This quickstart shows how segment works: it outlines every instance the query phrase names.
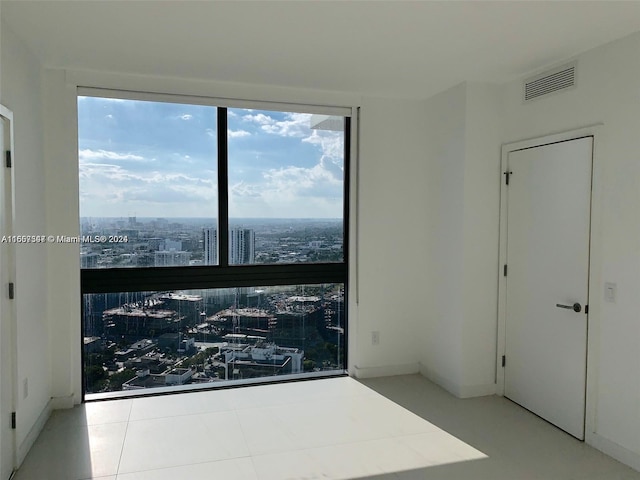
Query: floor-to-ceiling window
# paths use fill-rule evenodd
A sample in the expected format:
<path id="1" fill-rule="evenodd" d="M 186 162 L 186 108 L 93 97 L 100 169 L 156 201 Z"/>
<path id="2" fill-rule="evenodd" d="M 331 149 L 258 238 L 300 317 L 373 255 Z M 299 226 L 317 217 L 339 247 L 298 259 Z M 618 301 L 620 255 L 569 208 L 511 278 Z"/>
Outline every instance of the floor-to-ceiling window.
<path id="1" fill-rule="evenodd" d="M 101 91 L 84 89 L 78 95 L 79 176 L 80 186 L 80 237 L 84 390 L 86 399 L 103 397 L 109 392 L 210 387 L 232 383 L 336 374 L 345 371 L 348 220 L 348 174 L 350 117 L 340 109 L 225 101 L 225 106 L 211 99 Z"/>

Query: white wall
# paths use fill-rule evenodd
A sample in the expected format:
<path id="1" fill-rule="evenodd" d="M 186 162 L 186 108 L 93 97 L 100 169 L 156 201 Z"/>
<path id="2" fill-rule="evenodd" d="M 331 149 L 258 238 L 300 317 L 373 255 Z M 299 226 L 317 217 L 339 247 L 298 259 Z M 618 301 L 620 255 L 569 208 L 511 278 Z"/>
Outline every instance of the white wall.
<path id="1" fill-rule="evenodd" d="M 463 83 L 429 99 L 425 104 L 427 123 L 425 132 L 428 163 L 428 197 L 425 202 L 429 219 L 428 283 L 429 299 L 419 331 L 422 341 L 418 348 L 422 373 L 456 395 L 462 397 L 489 394 L 495 390 L 495 369 L 497 316 L 498 222 L 500 167 L 500 88 L 494 85 L 474 83 Z"/>
<path id="2" fill-rule="evenodd" d="M 493 393 L 495 380 L 497 316 L 499 216 L 499 197 L 501 176 L 500 167 L 500 141 L 502 133 L 502 113 L 501 88 L 496 85 L 480 83 L 467 83 L 466 133 L 465 137 L 466 155 L 464 178 L 464 248 L 463 252 L 464 280 L 462 297 L 465 322 L 462 331 L 462 352 L 464 368 L 462 374 L 463 395 L 473 396 Z"/>
<path id="3" fill-rule="evenodd" d="M 640 34 L 634 35 L 590 51 L 578 57 L 577 89 L 525 104 L 521 100 L 521 83 L 516 81 L 507 85 L 505 91 L 504 140 L 508 142 L 570 130 L 602 121 L 603 125 L 595 139 L 594 170 L 596 174 L 593 220 L 598 230 L 592 241 L 592 264 L 596 281 L 590 285 L 590 366 L 588 404 L 591 408 L 595 432 L 587 432 L 587 440 L 640 470 L 640 315 L 637 303 L 640 281 L 640 139 Z M 617 282 L 618 292 L 615 304 L 603 302 L 604 282 Z"/>
<path id="4" fill-rule="evenodd" d="M 461 84 L 429 99 L 425 105 L 426 126 L 425 130 L 428 171 L 427 178 L 427 197 L 425 204 L 429 235 L 429 249 L 426 253 L 429 262 L 427 266 L 428 278 L 425 310 L 421 322 L 420 360 L 423 374 L 454 393 L 458 393 L 462 382 L 462 332 L 464 321 L 463 290 L 464 214 L 464 176 L 466 149 L 465 141 L 466 129 L 466 84 Z"/>
<path id="5" fill-rule="evenodd" d="M 15 207 L 14 233 L 21 235 L 43 235 L 46 231 L 45 208 L 45 184 L 43 154 L 43 136 L 41 94 L 41 71 L 38 61 L 6 25 L 2 25 L 2 47 L 0 63 L 2 63 L 2 101 L 14 114 L 15 145 L 14 158 L 14 189 Z M 16 270 L 17 352 L 17 429 L 16 434 L 18 461 L 22 460 L 39 429 L 43 420 L 40 414 L 46 413 L 51 391 L 49 364 L 49 317 L 47 309 L 46 256 L 46 247 L 39 245 L 17 245 L 15 258 Z"/>
<path id="6" fill-rule="evenodd" d="M 426 230 L 426 195 L 427 167 L 422 140 L 425 134 L 423 102 L 391 99 L 363 98 L 360 116 L 359 197 L 358 226 L 358 292 L 356 345 L 352 352 L 357 376 L 363 377 L 383 374 L 416 373 L 418 369 L 416 328 L 428 307 L 426 254 L 428 250 Z M 379 345 L 372 345 L 372 331 L 379 332 Z"/>
<path id="7" fill-rule="evenodd" d="M 2 24 L 3 26 L 2 17 L 2 5 L 0 2 L 0 53 L 2 50 L 2 29 L 3 31 Z M 2 71 L 2 62 L 0 62 L 0 104 L 2 101 Z"/>
<path id="8" fill-rule="evenodd" d="M 79 192 L 76 133 L 77 128 L 76 99 L 76 89 L 66 84 L 64 71 L 45 70 L 43 78 L 43 103 L 45 127 L 45 160 L 44 165 L 46 197 L 47 231 L 49 235 L 79 236 Z M 51 362 L 51 397 L 55 399 L 57 408 L 69 407 L 81 401 L 81 360 L 80 343 L 82 338 L 80 321 L 81 309 L 80 305 L 79 244 L 48 244 L 47 282 L 48 307 L 51 320 L 50 326 Z"/>

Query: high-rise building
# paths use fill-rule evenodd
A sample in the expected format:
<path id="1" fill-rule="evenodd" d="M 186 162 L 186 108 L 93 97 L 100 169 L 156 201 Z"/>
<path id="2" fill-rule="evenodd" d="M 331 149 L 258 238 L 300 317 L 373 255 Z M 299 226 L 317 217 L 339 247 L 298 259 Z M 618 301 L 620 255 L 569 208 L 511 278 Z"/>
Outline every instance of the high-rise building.
<path id="1" fill-rule="evenodd" d="M 253 230 L 236 228 L 230 231 L 229 244 L 229 263 L 233 265 L 242 264 L 251 264 L 255 263 L 255 235 Z"/>
<path id="2" fill-rule="evenodd" d="M 203 232 L 204 258 L 203 265 L 215 265 L 218 263 L 217 248 L 217 230 L 214 228 L 204 228 Z"/>
<path id="3" fill-rule="evenodd" d="M 249 229 L 234 228 L 229 231 L 229 262 L 232 265 L 245 264 L 251 264 L 255 263 L 255 234 L 253 230 Z M 218 263 L 217 246 L 217 230 L 213 228 L 203 228 L 204 260 L 204 265 L 214 265 Z"/>

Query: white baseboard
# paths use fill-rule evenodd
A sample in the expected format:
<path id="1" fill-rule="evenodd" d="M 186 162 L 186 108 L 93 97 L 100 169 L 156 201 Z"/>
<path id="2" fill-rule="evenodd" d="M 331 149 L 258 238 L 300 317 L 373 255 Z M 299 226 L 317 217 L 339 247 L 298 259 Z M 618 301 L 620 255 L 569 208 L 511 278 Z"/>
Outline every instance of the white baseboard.
<path id="1" fill-rule="evenodd" d="M 591 433 L 586 435 L 586 443 L 634 469 L 640 471 L 640 454 L 630 450 L 610 440 L 595 433 Z"/>
<path id="2" fill-rule="evenodd" d="M 496 383 L 473 385 L 459 385 L 459 384 L 439 375 L 421 363 L 419 365 L 419 370 L 422 375 L 434 383 L 440 386 L 458 398 L 469 398 L 482 396 L 493 395 L 496 393 Z"/>
<path id="3" fill-rule="evenodd" d="M 466 385 L 461 386 L 460 390 L 461 392 L 460 398 L 469 398 L 485 396 L 494 395 L 496 394 L 496 386 L 495 382 L 490 384 Z"/>
<path id="4" fill-rule="evenodd" d="M 53 410 L 52 405 L 52 401 L 50 400 L 40 414 L 38 418 L 32 426 L 25 438 L 17 448 L 16 455 L 16 461 L 17 463 L 16 468 L 20 467 L 26 456 L 42 431 Z"/>
<path id="5" fill-rule="evenodd" d="M 364 367 L 354 366 L 354 376 L 361 379 L 387 376 L 406 375 L 419 373 L 419 363 L 410 363 L 412 364 L 395 365 L 372 367 Z"/>
<path id="6" fill-rule="evenodd" d="M 74 405 L 74 400 L 73 395 L 66 397 L 54 397 L 49 400 L 25 438 L 18 447 L 16 454 L 17 468 L 21 465 L 29 451 L 41 433 L 53 410 L 72 408 Z"/>
<path id="7" fill-rule="evenodd" d="M 61 397 L 52 397 L 50 401 L 51 406 L 53 410 L 57 410 L 73 408 L 75 403 L 74 395 L 70 394 L 69 396 Z"/>
<path id="8" fill-rule="evenodd" d="M 419 370 L 421 374 L 432 382 L 438 385 L 446 390 L 455 396 L 460 398 L 460 387 L 457 383 L 453 382 L 446 378 L 439 375 L 421 363 L 419 365 Z"/>

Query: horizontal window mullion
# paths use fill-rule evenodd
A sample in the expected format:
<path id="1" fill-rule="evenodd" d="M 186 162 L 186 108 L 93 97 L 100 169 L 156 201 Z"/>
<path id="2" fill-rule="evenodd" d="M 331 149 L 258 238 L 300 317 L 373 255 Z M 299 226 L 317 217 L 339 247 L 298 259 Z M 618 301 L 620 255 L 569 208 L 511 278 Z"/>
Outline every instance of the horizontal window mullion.
<path id="1" fill-rule="evenodd" d="M 182 290 L 208 288 L 222 288 L 331 283 L 345 283 L 347 278 L 347 266 L 343 263 L 330 264 L 278 265 L 243 265 L 226 267 L 216 266 L 166 267 L 134 268 L 86 269 L 81 271 L 81 288 L 83 294 L 94 293 L 127 292 L 159 290 Z"/>

